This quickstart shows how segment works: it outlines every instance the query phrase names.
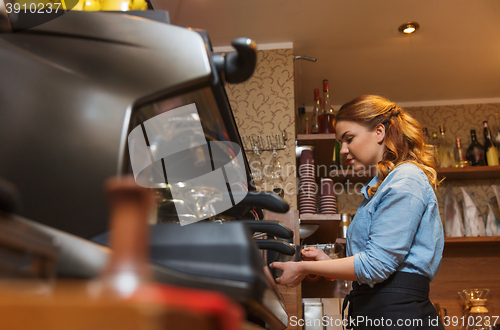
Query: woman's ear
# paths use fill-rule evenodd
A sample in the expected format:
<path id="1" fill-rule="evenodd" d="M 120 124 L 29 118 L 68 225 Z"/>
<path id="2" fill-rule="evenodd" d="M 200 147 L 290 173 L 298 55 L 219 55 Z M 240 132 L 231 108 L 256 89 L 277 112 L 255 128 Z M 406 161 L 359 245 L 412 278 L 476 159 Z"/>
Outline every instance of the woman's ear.
<path id="1" fill-rule="evenodd" d="M 385 131 L 385 127 L 383 124 L 379 124 L 375 127 L 374 134 L 375 132 L 375 137 L 378 144 L 382 144 L 384 141 L 386 130 Z"/>

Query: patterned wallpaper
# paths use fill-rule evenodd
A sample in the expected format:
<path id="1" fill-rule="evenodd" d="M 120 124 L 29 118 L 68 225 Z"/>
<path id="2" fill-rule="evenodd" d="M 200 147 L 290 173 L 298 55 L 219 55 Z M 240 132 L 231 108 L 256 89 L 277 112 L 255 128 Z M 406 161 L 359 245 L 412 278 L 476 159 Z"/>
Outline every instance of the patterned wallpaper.
<path id="1" fill-rule="evenodd" d="M 294 86 L 293 49 L 279 49 L 258 51 L 256 69 L 252 78 L 241 84 L 226 85 L 226 90 L 240 134 L 247 136 L 251 135 L 272 136 L 285 131 L 288 139 L 285 150 L 278 151 L 278 159 L 283 168 L 283 187 L 285 191 L 284 199 L 290 204 L 292 210 L 297 210 L 296 199 L 295 135 Z M 264 151 L 260 155 L 265 166 L 269 164 L 272 158 L 272 151 Z M 260 190 L 273 190 L 268 179 L 256 186 Z M 247 157 L 250 161 L 253 152 L 247 152 Z"/>
<path id="2" fill-rule="evenodd" d="M 482 122 L 487 119 L 494 136 L 500 128 L 499 123 L 496 122 L 496 115 L 500 114 L 500 104 L 474 104 L 472 105 L 436 106 L 418 107 L 414 107 L 405 109 L 421 123 L 423 127 L 427 127 L 430 133 L 435 131 L 439 133 L 439 125 L 445 125 L 446 133 L 450 139 L 461 138 L 464 146 L 467 147 L 470 143 L 470 129 L 475 129 L 480 143 L 484 143 L 482 131 Z M 437 195 L 440 207 L 441 217 L 444 218 L 444 201 L 443 196 L 445 189 L 448 185 L 452 186 L 454 194 L 461 206 L 463 198 L 460 187 L 466 187 L 473 191 L 484 218 L 488 210 L 488 201 L 492 202 L 493 208 L 500 216 L 499 208 L 491 185 L 500 185 L 500 179 L 491 179 L 489 180 L 474 180 L 452 181 L 445 180 L 439 187 Z M 339 213 L 355 213 L 356 209 L 363 199 L 362 195 L 356 194 L 347 194 L 345 193 L 338 196 L 338 201 Z"/>

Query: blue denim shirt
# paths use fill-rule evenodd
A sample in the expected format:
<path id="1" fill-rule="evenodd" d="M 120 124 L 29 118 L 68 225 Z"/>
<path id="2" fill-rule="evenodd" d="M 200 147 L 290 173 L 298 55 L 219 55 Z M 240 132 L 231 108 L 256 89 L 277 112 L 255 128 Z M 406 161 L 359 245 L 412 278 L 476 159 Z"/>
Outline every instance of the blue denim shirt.
<path id="1" fill-rule="evenodd" d="M 393 272 L 398 271 L 421 274 L 432 280 L 437 272 L 441 261 L 444 244 L 444 235 L 436 195 L 426 176 L 421 169 L 412 164 L 404 163 L 392 170 L 380 186 L 375 194 L 370 198 L 367 193 L 368 188 L 378 183 L 378 175 L 362 188 L 362 192 L 365 198 L 359 207 L 347 231 L 347 256 L 354 256 L 355 275 L 358 281 L 372 286 L 387 279 Z"/>

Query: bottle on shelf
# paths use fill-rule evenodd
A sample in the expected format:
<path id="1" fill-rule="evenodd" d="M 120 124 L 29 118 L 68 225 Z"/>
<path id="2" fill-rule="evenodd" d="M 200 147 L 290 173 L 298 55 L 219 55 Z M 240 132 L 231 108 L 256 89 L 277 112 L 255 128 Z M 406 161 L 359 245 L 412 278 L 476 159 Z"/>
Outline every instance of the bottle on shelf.
<path id="1" fill-rule="evenodd" d="M 491 132 L 488 126 L 488 122 L 484 120 L 483 125 L 483 130 L 485 142 L 484 144 L 485 154 L 486 161 L 488 166 L 495 166 L 499 165 L 499 157 L 498 150 L 495 145 L 492 138 Z"/>
<path id="2" fill-rule="evenodd" d="M 436 167 L 440 167 L 439 158 L 439 146 L 438 134 L 437 132 L 433 132 L 430 144 L 434 154 L 435 161 Z"/>
<path id="3" fill-rule="evenodd" d="M 329 91 L 329 85 L 328 80 L 324 79 L 323 82 L 323 101 L 321 114 L 318 118 L 319 129 L 319 133 L 335 133 L 335 118 L 332 107 L 330 102 Z"/>
<path id="4" fill-rule="evenodd" d="M 476 132 L 473 128 L 473 130 L 470 130 L 471 139 L 471 143 L 468 148 L 466 153 L 466 157 L 468 161 L 470 166 L 486 166 L 485 157 L 485 151 L 483 145 L 480 144 L 477 140 Z"/>
<path id="5" fill-rule="evenodd" d="M 333 105 L 332 106 L 331 104 L 329 113 L 330 117 L 330 129 L 332 133 L 336 133 L 335 125 L 336 123 L 336 114 L 334 110 Z"/>
<path id="6" fill-rule="evenodd" d="M 454 159 L 455 161 L 454 152 L 454 146 L 450 139 L 445 135 L 446 131 L 444 125 L 440 125 L 439 130 L 440 128 L 440 136 L 438 140 L 438 151 L 439 167 L 445 168 L 450 167 L 454 167 Z"/>
<path id="7" fill-rule="evenodd" d="M 342 168 L 343 160 L 341 157 L 340 153 L 341 145 L 339 141 L 335 139 L 334 144 L 332 162 L 332 168 L 333 170 L 337 170 Z"/>
<path id="8" fill-rule="evenodd" d="M 426 144 L 429 145 L 431 144 L 431 138 L 428 132 L 428 130 L 426 127 L 422 129 L 424 138 Z"/>
<path id="9" fill-rule="evenodd" d="M 303 134 L 311 134 L 311 125 L 309 123 L 309 118 L 306 114 L 305 119 L 305 123 L 303 129 Z"/>
<path id="10" fill-rule="evenodd" d="M 455 157 L 455 167 L 467 167 L 470 165 L 469 164 L 466 157 L 466 152 L 464 148 L 462 147 L 461 140 L 460 138 L 457 138 L 456 141 L 454 153 Z"/>
<path id="11" fill-rule="evenodd" d="M 500 114 L 498 113 L 496 113 L 495 116 L 496 130 L 496 134 L 494 138 L 495 142 L 497 146 L 500 146 Z"/>
<path id="12" fill-rule="evenodd" d="M 433 145 L 437 145 L 438 143 L 438 132 L 434 132 L 436 131 L 432 132 L 431 139 L 431 141 Z"/>
<path id="13" fill-rule="evenodd" d="M 320 106 L 321 108 L 319 93 L 319 89 L 314 89 L 314 107 L 313 116 L 311 122 L 311 130 L 312 134 L 316 134 L 320 132 L 319 131 L 318 119 L 320 115 Z"/>

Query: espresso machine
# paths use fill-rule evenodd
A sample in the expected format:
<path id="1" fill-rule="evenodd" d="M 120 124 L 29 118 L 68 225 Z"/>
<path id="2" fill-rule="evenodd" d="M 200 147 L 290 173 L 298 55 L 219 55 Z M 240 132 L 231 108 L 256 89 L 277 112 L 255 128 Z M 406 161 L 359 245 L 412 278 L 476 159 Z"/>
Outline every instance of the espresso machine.
<path id="1" fill-rule="evenodd" d="M 143 13 L 139 18 L 130 13 L 78 12 L 71 11 L 51 21 L 16 33 L 4 31 L 0 35 L 0 65 L 3 77 L 0 81 L 0 176 L 18 189 L 20 203 L 6 202 L 9 221 L 37 230 L 58 243 L 57 276 L 91 278 L 101 271 L 112 251 L 105 246 L 108 227 L 108 213 L 102 190 L 103 181 L 112 176 L 133 175 L 138 183 L 155 191 L 158 203 L 155 222 L 151 227 L 151 267 L 157 281 L 168 284 L 219 291 L 239 302 L 256 323 L 270 329 L 285 329 L 288 322 L 283 300 L 266 268 L 252 233 L 260 227 L 244 221 L 260 220 L 263 208 L 282 213 L 288 212 L 288 205 L 278 195 L 257 193 L 253 187 L 251 174 L 223 84 L 243 82 L 252 75 L 256 61 L 255 43 L 245 37 L 232 41 L 237 52 L 213 55 L 207 33 L 170 25 L 167 14 Z M 219 170 L 223 175 L 219 191 L 206 183 L 196 186 L 197 178 Z M 156 158 L 155 149 L 183 142 L 188 148 Z M 292 233 L 278 225 L 267 229 L 288 239 Z M 146 151 L 148 158 L 136 161 L 134 151 Z M 180 227 L 181 221 L 194 218 L 200 222 Z M 160 131 L 163 124 L 172 125 L 161 134 L 149 134 Z M 197 111 L 179 114 L 186 106 Z M 134 140 L 132 131 L 144 136 Z"/>

